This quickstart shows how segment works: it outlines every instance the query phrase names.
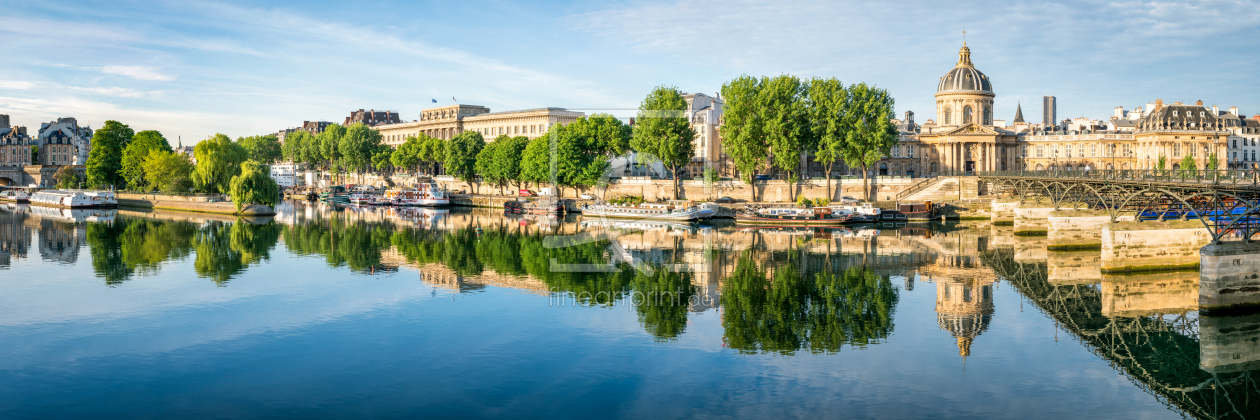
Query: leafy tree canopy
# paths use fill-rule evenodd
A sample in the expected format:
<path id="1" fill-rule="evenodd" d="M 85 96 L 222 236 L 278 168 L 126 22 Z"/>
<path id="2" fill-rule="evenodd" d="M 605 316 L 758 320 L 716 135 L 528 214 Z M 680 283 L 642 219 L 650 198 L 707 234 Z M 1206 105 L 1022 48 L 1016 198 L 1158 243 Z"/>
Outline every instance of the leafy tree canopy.
<path id="1" fill-rule="evenodd" d="M 242 164 L 247 158 L 247 152 L 239 145 L 231 141 L 228 136 L 221 134 L 216 134 L 213 138 L 201 141 L 194 148 L 194 155 L 197 162 L 192 177 L 195 188 L 199 191 L 211 193 L 225 193 L 229 191 L 231 179 L 240 173 Z"/>
<path id="2" fill-rule="evenodd" d="M 168 141 L 157 131 L 147 130 L 135 134 L 123 151 L 121 172 L 126 184 L 126 188 L 130 190 L 143 190 L 151 184 L 146 178 L 144 164 L 151 151 L 157 150 L 164 151 L 173 151 Z"/>
<path id="3" fill-rule="evenodd" d="M 110 186 L 121 186 L 126 184 L 121 172 L 123 151 L 135 133 L 130 127 L 117 121 L 108 120 L 102 128 L 95 131 L 91 141 L 91 148 L 86 165 L 86 183 L 93 188 L 104 188 Z"/>

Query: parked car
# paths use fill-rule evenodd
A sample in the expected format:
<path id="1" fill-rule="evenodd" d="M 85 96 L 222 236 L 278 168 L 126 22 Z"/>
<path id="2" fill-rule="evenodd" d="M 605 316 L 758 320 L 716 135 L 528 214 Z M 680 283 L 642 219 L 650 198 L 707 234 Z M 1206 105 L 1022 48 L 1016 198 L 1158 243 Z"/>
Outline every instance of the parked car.
<path id="1" fill-rule="evenodd" d="M 756 175 L 753 180 L 760 181 L 767 181 L 772 179 L 772 177 L 768 175 Z"/>
<path id="2" fill-rule="evenodd" d="M 519 196 L 522 197 L 532 197 L 537 195 L 537 194 L 530 190 L 526 189 L 522 189 L 520 190 L 519 191 Z"/>
<path id="3" fill-rule="evenodd" d="M 589 200 L 594 200 L 595 198 L 592 194 L 586 193 L 584 193 L 580 195 L 581 200 L 582 199 Z"/>
<path id="4" fill-rule="evenodd" d="M 715 200 L 716 203 L 725 204 L 734 203 L 735 201 L 733 198 L 729 197 L 722 197 Z"/>
<path id="5" fill-rule="evenodd" d="M 860 200 L 857 199 L 849 196 L 845 196 L 840 199 L 840 203 L 848 205 L 855 204 L 859 203 Z"/>

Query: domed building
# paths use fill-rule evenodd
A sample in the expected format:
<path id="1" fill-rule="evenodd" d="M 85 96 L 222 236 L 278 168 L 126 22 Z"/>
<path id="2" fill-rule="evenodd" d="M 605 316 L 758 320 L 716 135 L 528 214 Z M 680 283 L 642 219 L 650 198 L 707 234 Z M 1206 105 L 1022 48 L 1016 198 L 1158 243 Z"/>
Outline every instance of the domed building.
<path id="1" fill-rule="evenodd" d="M 994 94 L 992 82 L 987 75 L 975 67 L 971 59 L 971 49 L 964 44 L 959 53 L 959 58 L 954 68 L 945 73 L 939 80 L 936 95 L 936 124 L 926 125 L 917 137 L 928 151 L 924 158 L 927 162 L 929 176 L 947 173 L 1004 170 L 1016 167 L 1016 144 L 1019 138 L 1015 133 L 994 126 Z"/>

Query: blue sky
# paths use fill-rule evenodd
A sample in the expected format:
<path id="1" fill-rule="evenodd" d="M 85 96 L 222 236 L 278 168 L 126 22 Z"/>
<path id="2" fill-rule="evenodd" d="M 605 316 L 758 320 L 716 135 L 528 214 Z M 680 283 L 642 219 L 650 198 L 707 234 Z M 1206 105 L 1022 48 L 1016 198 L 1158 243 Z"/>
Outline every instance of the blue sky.
<path id="1" fill-rule="evenodd" d="M 994 81 L 997 119 L 1011 119 L 1018 100 L 1029 120 L 1039 120 L 1042 95 L 1059 97 L 1059 117 L 1107 118 L 1118 104 L 1130 108 L 1157 99 L 1237 106 L 1247 115 L 1260 113 L 1260 91 L 1254 84 L 1260 72 L 1260 1 L 1151 2 L 1041 1 L 946 2 L 798 2 L 788 1 L 535 2 L 395 1 L 319 2 L 62 2 L 0 2 L 0 113 L 11 114 L 14 124 L 33 127 L 61 116 L 73 116 L 98 128 L 105 119 L 121 120 L 137 130 L 154 129 L 189 143 L 219 132 L 234 136 L 271 132 L 309 120 L 341 121 L 352 109 L 394 109 L 410 121 L 433 100 L 484 105 L 496 111 L 548 106 L 628 116 L 653 85 L 672 85 L 689 92 L 715 93 L 723 82 L 741 74 L 835 77 L 846 83 L 867 82 L 891 90 L 899 111 L 914 110 L 919 121 L 931 118 L 936 81 L 956 63 L 964 23 L 975 64 Z"/>

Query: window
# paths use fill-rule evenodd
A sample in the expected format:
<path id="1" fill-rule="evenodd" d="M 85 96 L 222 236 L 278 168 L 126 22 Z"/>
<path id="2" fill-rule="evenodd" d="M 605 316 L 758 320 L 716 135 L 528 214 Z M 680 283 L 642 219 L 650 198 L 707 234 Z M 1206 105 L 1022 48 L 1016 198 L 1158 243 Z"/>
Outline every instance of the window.
<path id="1" fill-rule="evenodd" d="M 965 106 L 963 110 L 963 124 L 970 124 L 973 120 L 973 112 L 971 106 Z"/>
<path id="2" fill-rule="evenodd" d="M 1188 149 L 1189 156 L 1193 157 L 1197 156 L 1196 152 L 1196 148 L 1192 145 L 1190 145 L 1186 148 Z"/>
<path id="3" fill-rule="evenodd" d="M 1078 147 L 1078 156 L 1081 157 L 1085 157 L 1085 145 L 1083 144 L 1079 144 Z"/>
<path id="4" fill-rule="evenodd" d="M 952 123 L 952 110 L 950 107 L 946 107 L 944 111 L 944 124 L 948 125 Z"/>
<path id="5" fill-rule="evenodd" d="M 1176 157 L 1180 157 L 1181 155 L 1181 144 L 1179 143 L 1174 143 L 1173 146 L 1173 156 Z"/>
<path id="6" fill-rule="evenodd" d="M 1096 157 L 1096 145 L 1092 144 L 1091 143 L 1089 150 L 1089 157 Z"/>
<path id="7" fill-rule="evenodd" d="M 1044 146 L 1042 145 L 1037 145 L 1036 148 L 1036 157 L 1040 158 L 1044 156 L 1043 154 Z"/>
<path id="8" fill-rule="evenodd" d="M 1072 156 L 1072 144 L 1071 146 L 1070 144 L 1065 146 L 1065 157 L 1067 158 L 1071 158 Z"/>
<path id="9" fill-rule="evenodd" d="M 913 158 L 914 156 L 914 145 L 906 145 L 906 157 L 909 158 Z"/>
<path id="10" fill-rule="evenodd" d="M 899 158 L 900 156 L 900 146 L 894 146 L 891 151 L 893 159 L 894 158 Z"/>
<path id="11" fill-rule="evenodd" d="M 987 106 L 983 108 L 983 113 L 982 117 L 984 126 L 985 125 L 992 125 L 991 118 L 991 109 Z"/>
<path id="12" fill-rule="evenodd" d="M 1027 145 L 1023 145 L 1022 147 L 1021 145 L 1021 153 L 1020 157 L 1027 158 L 1028 156 L 1028 147 Z"/>

